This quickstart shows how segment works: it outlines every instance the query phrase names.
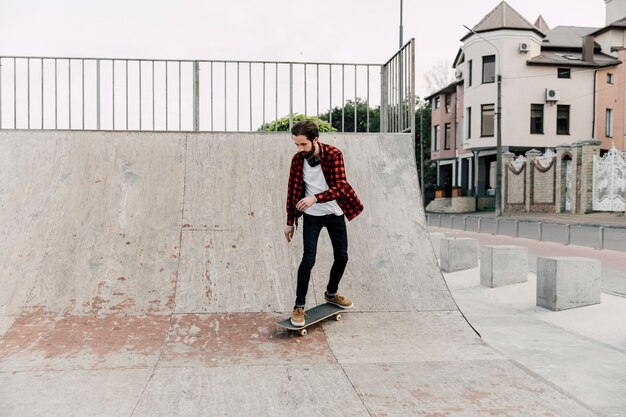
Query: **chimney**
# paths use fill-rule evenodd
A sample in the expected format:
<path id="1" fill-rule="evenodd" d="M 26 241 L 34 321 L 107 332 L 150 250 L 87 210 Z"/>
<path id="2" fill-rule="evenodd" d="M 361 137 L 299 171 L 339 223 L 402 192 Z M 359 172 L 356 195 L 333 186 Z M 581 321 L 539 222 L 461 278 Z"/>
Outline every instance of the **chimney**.
<path id="1" fill-rule="evenodd" d="M 583 38 L 582 53 L 582 60 L 585 62 L 590 62 L 590 63 L 594 62 L 594 45 L 595 45 L 593 36 L 586 36 Z"/>

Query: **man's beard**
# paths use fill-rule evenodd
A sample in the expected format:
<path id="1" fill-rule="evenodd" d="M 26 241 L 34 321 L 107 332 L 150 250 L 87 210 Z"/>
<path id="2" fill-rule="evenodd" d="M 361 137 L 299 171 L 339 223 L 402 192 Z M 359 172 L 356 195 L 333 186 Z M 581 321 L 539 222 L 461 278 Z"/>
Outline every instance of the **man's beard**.
<path id="1" fill-rule="evenodd" d="M 314 156 L 315 150 L 315 146 L 313 145 L 311 150 L 308 152 L 301 152 L 301 154 L 304 158 L 308 160 L 309 159 Z"/>

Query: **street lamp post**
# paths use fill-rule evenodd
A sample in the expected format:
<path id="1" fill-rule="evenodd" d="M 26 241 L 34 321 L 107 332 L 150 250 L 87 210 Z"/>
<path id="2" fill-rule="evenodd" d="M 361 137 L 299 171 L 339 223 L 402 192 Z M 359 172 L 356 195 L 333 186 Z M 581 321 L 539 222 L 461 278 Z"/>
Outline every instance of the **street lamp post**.
<path id="1" fill-rule="evenodd" d="M 497 54 L 496 61 L 497 102 L 496 105 L 496 181 L 495 204 L 495 216 L 499 217 L 502 213 L 502 161 L 501 157 L 502 152 L 501 129 L 501 117 L 502 107 L 501 88 L 502 82 L 500 62 L 501 54 L 497 46 L 473 30 L 464 25 L 463 26 L 468 30 L 483 40 L 494 48 Z"/>

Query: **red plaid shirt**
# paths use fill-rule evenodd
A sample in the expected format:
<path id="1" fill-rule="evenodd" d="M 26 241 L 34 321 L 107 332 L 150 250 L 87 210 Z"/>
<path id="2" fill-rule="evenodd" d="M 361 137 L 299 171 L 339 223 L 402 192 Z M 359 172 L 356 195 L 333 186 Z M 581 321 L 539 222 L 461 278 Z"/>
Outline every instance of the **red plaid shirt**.
<path id="1" fill-rule="evenodd" d="M 318 142 L 320 149 L 321 168 L 329 188 L 327 191 L 315 195 L 318 203 L 322 203 L 335 200 L 349 221 L 353 219 L 363 211 L 363 205 L 357 196 L 354 190 L 347 181 L 342 153 L 338 148 Z M 297 218 L 303 214 L 295 208 L 298 202 L 305 197 L 305 186 L 303 176 L 303 170 L 304 158 L 300 153 L 296 153 L 292 159 L 289 178 L 286 207 L 287 213 L 287 225 L 297 225 Z"/>

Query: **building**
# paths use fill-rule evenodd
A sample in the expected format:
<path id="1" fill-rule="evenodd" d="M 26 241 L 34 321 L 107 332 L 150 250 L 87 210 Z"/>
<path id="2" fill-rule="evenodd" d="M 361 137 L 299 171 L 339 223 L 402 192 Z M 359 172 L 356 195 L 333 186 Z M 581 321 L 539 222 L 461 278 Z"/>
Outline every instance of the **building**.
<path id="1" fill-rule="evenodd" d="M 601 28 L 589 27 L 559 26 L 551 29 L 540 15 L 533 25 L 503 0 L 461 39 L 462 45 L 454 61 L 456 82 L 428 96 L 432 110 L 432 140 L 431 159 L 437 163 L 438 183 L 449 191 L 452 187 L 460 187 L 465 196 L 491 197 L 495 195 L 496 178 L 495 174 L 498 119 L 498 79 L 500 75 L 501 137 L 502 151 L 521 155 L 532 149 L 543 151 L 562 145 L 593 139 L 601 141 L 601 149 L 606 151 L 614 144 L 619 150 L 624 150 L 625 100 L 626 94 L 624 66 L 626 55 L 626 0 L 606 0 L 606 26 Z"/>

